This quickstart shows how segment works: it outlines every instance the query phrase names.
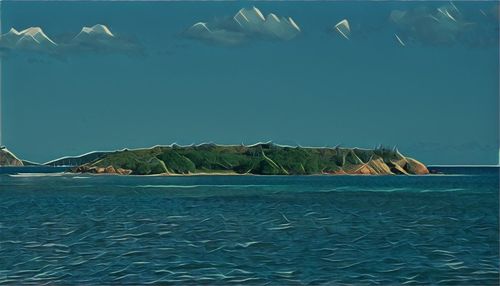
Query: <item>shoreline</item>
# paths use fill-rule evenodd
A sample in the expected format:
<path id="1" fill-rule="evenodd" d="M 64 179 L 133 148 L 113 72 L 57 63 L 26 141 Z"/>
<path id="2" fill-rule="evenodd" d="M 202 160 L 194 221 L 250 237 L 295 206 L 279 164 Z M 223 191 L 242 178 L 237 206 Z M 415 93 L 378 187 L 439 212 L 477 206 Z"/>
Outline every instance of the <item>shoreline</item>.
<path id="1" fill-rule="evenodd" d="M 306 177 L 342 176 L 380 177 L 393 176 L 427 177 L 448 176 L 461 176 L 466 174 L 454 173 L 436 173 L 432 172 L 428 174 L 380 174 L 338 173 L 299 174 L 292 174 L 288 175 L 282 174 L 277 175 L 261 174 L 226 172 L 205 172 L 181 174 L 175 173 L 147 174 L 149 175 L 134 174 L 104 173 L 79 172 L 63 171 L 61 169 L 69 170 L 71 167 L 32 166 L 31 166 L 0 166 L 0 175 L 8 175 L 22 177 L 33 177 L 37 176 L 41 177 L 46 176 L 59 176 L 72 175 L 79 176 L 83 175 L 98 176 L 151 177 L 197 177 L 220 176 L 241 176 L 264 177 L 297 177 L 301 176 Z M 482 168 L 495 169 L 500 169 L 500 166 L 485 166 Z M 466 167 L 462 166 L 456 166 L 456 168 L 468 168 L 473 169 L 478 168 L 475 166 Z M 45 172 L 50 169 L 54 170 L 59 169 L 58 171 L 52 172 Z M 41 172 L 36 172 L 39 167 Z M 472 176 L 471 174 L 467 174 L 467 176 Z M 448 168 L 455 168 L 453 167 L 447 167 Z"/>
<path id="2" fill-rule="evenodd" d="M 132 177 L 199 177 L 222 176 L 262 177 L 325 177 L 348 176 L 373 177 L 420 177 L 433 176 L 454 175 L 452 174 L 399 174 L 401 175 L 393 174 L 351 174 L 347 173 L 343 174 L 332 174 L 328 173 L 322 174 L 309 174 L 277 175 L 255 174 L 246 173 L 244 174 L 234 173 L 202 173 L 180 174 L 170 174 L 166 173 L 162 174 L 151 174 L 145 175 L 131 174 L 127 175 L 115 173 L 89 173 L 67 172 L 52 172 L 48 173 L 44 172 L 37 173 L 29 172 L 24 173 L 3 173 L 7 175 L 23 177 L 34 176 L 48 176 L 69 175 L 80 176 L 85 175 L 98 177 L 101 176 L 109 176 Z"/>

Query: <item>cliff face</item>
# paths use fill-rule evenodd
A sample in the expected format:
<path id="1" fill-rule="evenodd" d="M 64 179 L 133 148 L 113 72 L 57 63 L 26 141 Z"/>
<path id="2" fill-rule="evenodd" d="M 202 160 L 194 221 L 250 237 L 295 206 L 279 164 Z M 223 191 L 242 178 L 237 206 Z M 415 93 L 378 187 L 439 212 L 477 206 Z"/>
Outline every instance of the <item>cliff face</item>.
<path id="1" fill-rule="evenodd" d="M 114 152 L 78 167 L 72 171 L 77 172 L 106 173 L 145 175 L 154 174 L 186 174 L 209 173 L 226 173 L 272 175 L 342 174 L 357 174 L 378 175 L 401 174 L 428 174 L 429 172 L 426 166 L 418 161 L 404 156 L 396 150 L 382 149 L 334 148 L 318 148 L 286 147 L 268 143 L 249 146 L 221 146 L 213 144 L 206 144 L 183 147 L 179 146 L 159 147 L 131 151 L 127 150 Z"/>
<path id="2" fill-rule="evenodd" d="M 18 159 L 15 155 L 5 148 L 1 149 L 0 150 L 0 166 L 23 166 L 23 165 L 22 161 Z"/>

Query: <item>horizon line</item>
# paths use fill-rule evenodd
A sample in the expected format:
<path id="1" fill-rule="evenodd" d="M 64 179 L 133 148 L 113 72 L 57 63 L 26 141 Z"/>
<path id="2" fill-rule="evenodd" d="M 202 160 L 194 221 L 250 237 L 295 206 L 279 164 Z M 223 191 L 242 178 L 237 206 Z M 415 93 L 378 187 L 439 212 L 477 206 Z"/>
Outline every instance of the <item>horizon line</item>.
<path id="1" fill-rule="evenodd" d="M 494 165 L 488 164 L 455 164 L 457 165 L 449 164 L 433 164 L 431 165 L 427 165 L 427 167 L 500 167 L 500 165 L 498 164 Z"/>

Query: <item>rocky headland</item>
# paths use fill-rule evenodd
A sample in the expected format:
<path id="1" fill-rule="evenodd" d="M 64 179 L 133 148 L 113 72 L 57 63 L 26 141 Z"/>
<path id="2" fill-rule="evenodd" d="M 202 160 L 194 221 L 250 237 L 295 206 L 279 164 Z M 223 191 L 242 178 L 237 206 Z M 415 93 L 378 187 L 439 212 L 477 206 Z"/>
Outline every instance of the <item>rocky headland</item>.
<path id="1" fill-rule="evenodd" d="M 15 156 L 14 154 L 4 147 L 0 147 L 0 166 L 8 166 L 19 167 L 24 165 L 22 161 Z"/>

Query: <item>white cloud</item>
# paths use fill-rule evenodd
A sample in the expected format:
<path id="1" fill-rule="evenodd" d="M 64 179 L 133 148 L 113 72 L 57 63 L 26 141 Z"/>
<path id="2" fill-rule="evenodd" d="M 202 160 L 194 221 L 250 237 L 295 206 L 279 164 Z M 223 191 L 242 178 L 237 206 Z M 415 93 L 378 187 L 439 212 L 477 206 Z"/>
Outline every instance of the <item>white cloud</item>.
<path id="1" fill-rule="evenodd" d="M 26 29 L 19 32 L 16 29 L 12 28 L 6 33 L 0 36 L 0 47 L 8 49 L 33 50 L 54 50 L 58 46 L 53 40 L 48 37 L 40 27 L 31 27 Z"/>
<path id="2" fill-rule="evenodd" d="M 249 9 L 244 8 L 239 10 L 233 17 L 222 21 L 206 22 L 199 22 L 190 27 L 185 33 L 186 36 L 191 38 L 218 43 L 232 45 L 240 44 L 254 38 L 277 40 L 291 40 L 301 33 L 301 29 L 291 17 L 279 17 L 272 12 L 265 17 L 258 8 L 254 7 Z"/>
<path id="3" fill-rule="evenodd" d="M 91 27 L 83 27 L 81 30 L 69 43 L 65 44 L 65 49 L 71 51 L 78 51 L 83 52 L 87 51 L 100 52 L 131 52 L 136 50 L 140 47 L 135 42 L 125 39 L 114 34 L 107 26 L 101 24 L 97 24 Z"/>
<path id="4" fill-rule="evenodd" d="M 132 51 L 138 48 L 138 45 L 131 41 L 126 40 L 113 34 L 107 26 L 101 24 L 97 24 L 91 27 L 83 27 L 77 35 L 69 40 L 57 43 L 53 40 L 39 27 L 31 27 L 19 32 L 15 28 L 11 28 L 10 31 L 0 36 L 0 48 L 5 51 L 10 52 L 33 52 L 58 55 L 64 55 L 75 52 L 115 52 Z"/>

